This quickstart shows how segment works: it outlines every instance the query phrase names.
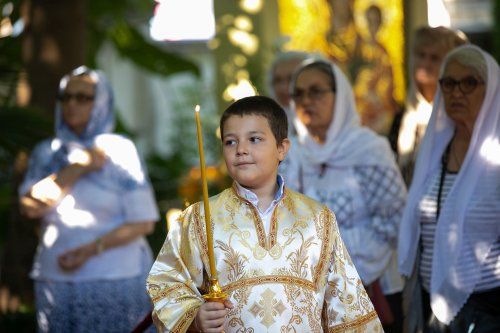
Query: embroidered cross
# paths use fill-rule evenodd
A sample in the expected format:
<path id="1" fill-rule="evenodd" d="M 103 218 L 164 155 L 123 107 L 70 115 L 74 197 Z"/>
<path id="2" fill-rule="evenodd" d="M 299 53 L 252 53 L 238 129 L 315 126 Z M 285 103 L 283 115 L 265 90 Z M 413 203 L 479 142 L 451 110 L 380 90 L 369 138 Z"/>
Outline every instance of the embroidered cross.
<path id="1" fill-rule="evenodd" d="M 267 289 L 262 293 L 260 301 L 255 303 L 251 306 L 250 311 L 255 317 L 263 317 L 261 322 L 264 326 L 269 327 L 274 323 L 275 323 L 274 316 L 280 315 L 284 312 L 286 308 L 281 300 L 277 301 L 274 297 L 276 294 L 269 289 Z"/>

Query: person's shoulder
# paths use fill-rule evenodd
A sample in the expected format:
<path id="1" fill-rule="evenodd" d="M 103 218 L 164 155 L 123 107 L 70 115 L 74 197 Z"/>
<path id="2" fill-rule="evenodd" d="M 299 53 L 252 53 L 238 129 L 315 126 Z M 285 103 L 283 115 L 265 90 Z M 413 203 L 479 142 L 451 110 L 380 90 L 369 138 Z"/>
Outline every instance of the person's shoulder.
<path id="1" fill-rule="evenodd" d="M 236 191 L 232 188 L 234 187 L 229 187 L 214 195 L 209 198 L 210 203 L 215 205 L 220 203 L 222 205 L 232 199 L 238 198 Z"/>
<path id="2" fill-rule="evenodd" d="M 58 149 L 61 145 L 62 144 L 60 140 L 54 137 L 49 137 L 51 138 L 46 138 L 38 142 L 34 145 L 33 150 L 42 150 L 48 149 L 53 150 Z"/>
<path id="3" fill-rule="evenodd" d="M 295 206 L 307 207 L 312 210 L 317 211 L 329 210 L 329 208 L 324 204 L 315 199 L 312 198 L 302 193 L 293 190 L 285 186 L 285 194 L 283 200 L 288 201 Z"/>
<path id="4" fill-rule="evenodd" d="M 100 145 L 112 144 L 117 145 L 115 144 L 122 145 L 131 145 L 136 146 L 133 142 L 129 137 L 124 134 L 118 133 L 105 133 L 97 135 L 95 141 L 97 145 Z"/>
<path id="5" fill-rule="evenodd" d="M 220 192 L 208 198 L 210 203 L 212 204 L 222 200 L 223 201 L 228 199 L 228 196 L 232 196 L 232 189 L 230 188 L 226 188 Z M 190 204 L 186 207 L 184 211 L 192 211 L 198 209 L 199 209 L 199 207 L 203 206 L 203 201 L 197 201 Z"/>
<path id="6" fill-rule="evenodd" d="M 378 133 L 371 129 L 366 127 L 363 127 L 358 130 L 358 136 L 360 141 L 364 141 L 366 144 L 364 148 L 373 152 L 382 151 L 385 153 L 391 153 L 387 155 L 392 157 L 392 150 L 390 144 L 389 138 L 388 137 Z"/>
<path id="7" fill-rule="evenodd" d="M 120 154 L 136 154 L 137 150 L 135 143 L 128 137 L 122 134 L 112 133 L 99 134 L 95 139 L 95 146 L 102 150 L 109 156 Z"/>
<path id="8" fill-rule="evenodd" d="M 59 139 L 55 138 L 47 138 L 40 141 L 34 145 L 31 151 L 31 156 L 46 157 L 50 156 L 61 147 L 62 143 Z"/>
<path id="9" fill-rule="evenodd" d="M 203 201 L 197 201 L 189 204 L 180 214 L 181 220 L 185 221 L 191 219 L 191 217 L 198 215 L 204 211 L 204 205 Z M 230 188 L 228 188 L 219 193 L 209 197 L 209 201 L 211 208 L 211 213 L 215 213 L 214 208 L 216 208 L 218 203 L 223 202 L 228 200 L 227 196 L 230 192 Z"/>
<path id="10" fill-rule="evenodd" d="M 336 224 L 336 218 L 335 214 L 329 207 L 322 203 L 302 193 L 298 192 L 288 189 L 286 191 L 284 198 L 283 197 L 285 207 L 286 207 L 291 211 L 296 213 L 305 214 L 315 219 L 317 218 L 327 223 L 331 223 Z"/>

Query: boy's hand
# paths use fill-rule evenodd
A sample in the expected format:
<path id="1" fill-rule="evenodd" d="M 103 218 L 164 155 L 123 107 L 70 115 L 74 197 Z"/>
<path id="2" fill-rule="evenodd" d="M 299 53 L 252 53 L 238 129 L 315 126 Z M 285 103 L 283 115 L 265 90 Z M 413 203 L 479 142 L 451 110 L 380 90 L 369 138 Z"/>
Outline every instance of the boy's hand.
<path id="1" fill-rule="evenodd" d="M 194 326 L 201 332 L 206 333 L 220 333 L 224 331 L 225 318 L 227 313 L 227 309 L 232 309 L 233 307 L 232 303 L 227 300 L 223 303 L 215 302 L 207 302 L 201 305 L 200 309 L 195 320 Z"/>

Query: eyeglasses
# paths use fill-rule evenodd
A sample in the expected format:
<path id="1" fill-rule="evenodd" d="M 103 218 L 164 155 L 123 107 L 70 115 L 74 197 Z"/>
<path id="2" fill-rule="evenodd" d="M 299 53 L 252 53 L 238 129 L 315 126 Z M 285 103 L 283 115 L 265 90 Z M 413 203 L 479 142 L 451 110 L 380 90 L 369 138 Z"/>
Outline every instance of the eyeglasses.
<path id="1" fill-rule="evenodd" d="M 82 93 L 77 93 L 73 94 L 69 93 L 66 93 L 59 95 L 58 98 L 62 103 L 67 103 L 72 99 L 73 99 L 79 104 L 84 104 L 94 100 L 94 95 L 90 95 Z"/>
<path id="2" fill-rule="evenodd" d="M 327 93 L 332 93 L 336 92 L 332 89 L 328 89 L 312 88 L 311 89 L 306 91 L 304 90 L 297 90 L 292 93 L 291 97 L 295 103 L 302 103 L 305 97 L 307 97 L 311 99 L 316 101 L 322 98 L 323 95 Z"/>
<path id="3" fill-rule="evenodd" d="M 463 94 L 468 94 L 472 92 L 476 89 L 479 84 L 484 84 L 484 81 L 481 81 L 471 76 L 467 76 L 461 80 L 456 80 L 450 77 L 445 77 L 439 80 L 441 88 L 444 93 L 453 93 L 455 86 L 458 86 L 460 90 Z"/>

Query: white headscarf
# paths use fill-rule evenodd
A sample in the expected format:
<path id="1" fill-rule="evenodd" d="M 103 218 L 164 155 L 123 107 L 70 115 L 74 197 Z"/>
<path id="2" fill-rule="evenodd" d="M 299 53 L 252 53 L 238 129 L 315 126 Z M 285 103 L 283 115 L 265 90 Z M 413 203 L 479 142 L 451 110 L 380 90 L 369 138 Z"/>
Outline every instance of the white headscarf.
<path id="1" fill-rule="evenodd" d="M 486 94 L 475 124 L 465 159 L 442 208 L 438 219 L 435 237 L 431 284 L 431 307 L 433 312 L 441 322 L 449 324 L 464 304 L 481 277 L 481 267 L 492 246 L 500 234 L 500 87 L 499 83 L 500 71 L 498 64 L 488 53 L 473 45 L 465 45 L 451 51 L 443 63 L 442 73 L 451 55 L 468 48 L 475 49 L 483 55 L 487 65 Z M 440 168 L 441 158 L 454 132 L 455 124 L 446 114 L 440 88 L 439 87 L 434 102 L 432 115 L 422 142 L 400 230 L 400 236 L 398 250 L 400 272 L 409 277 L 413 270 L 420 237 L 420 218 L 418 212 L 418 205 L 433 173 Z M 491 219 L 475 220 L 471 217 L 478 212 L 491 212 Z M 462 260 L 465 258 L 475 258 L 472 260 Z"/>
<path id="2" fill-rule="evenodd" d="M 336 90 L 336 94 L 333 119 L 327 131 L 325 144 L 320 144 L 315 141 L 297 117 L 294 121 L 301 146 L 299 150 L 301 155 L 312 165 L 320 165 L 324 163 L 330 166 L 349 167 L 356 165 L 378 165 L 396 168 L 394 160 L 388 141 L 371 130 L 360 125 L 360 119 L 356 107 L 351 85 L 340 69 L 335 64 L 330 64 L 334 75 Z M 300 68 L 307 65 L 307 60 Z M 293 101 L 291 107 L 295 107 Z"/>

